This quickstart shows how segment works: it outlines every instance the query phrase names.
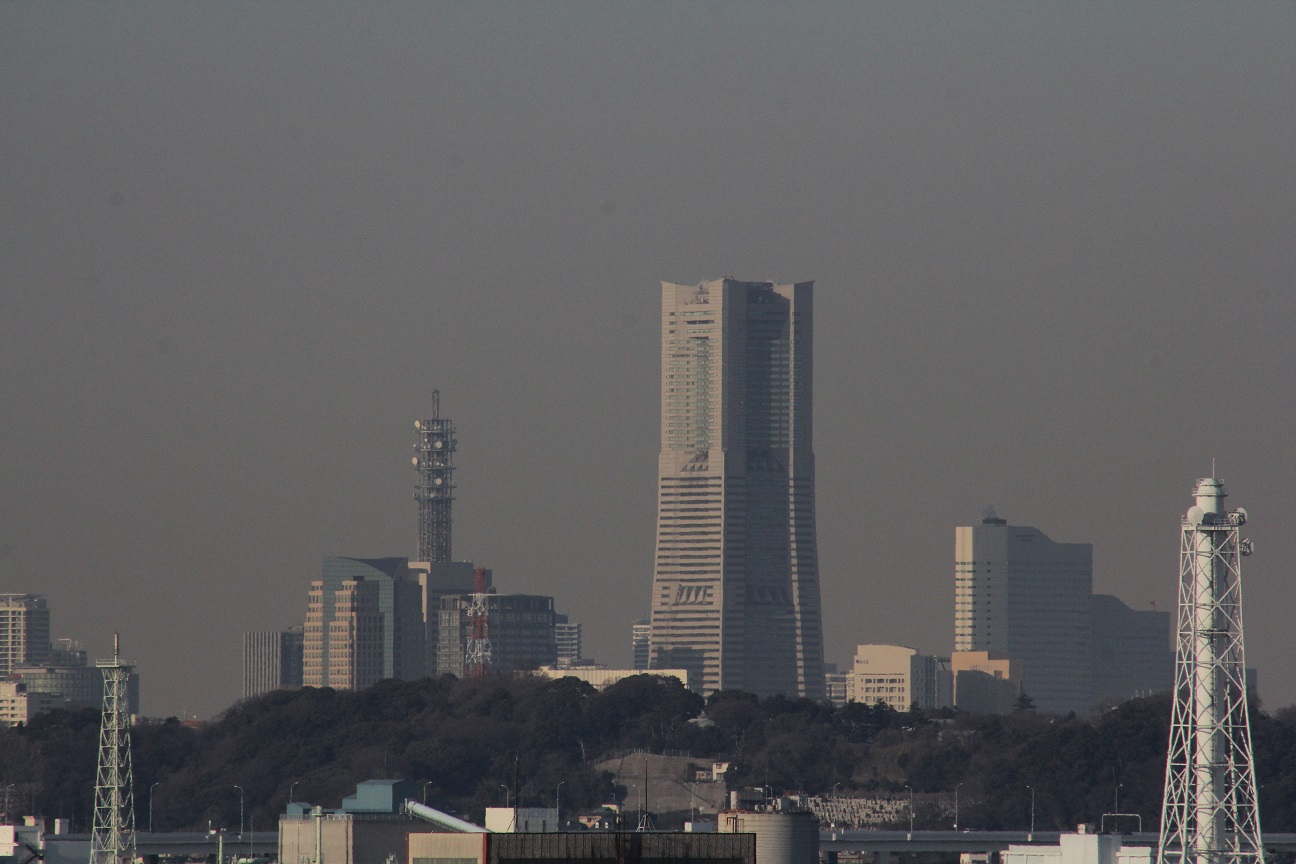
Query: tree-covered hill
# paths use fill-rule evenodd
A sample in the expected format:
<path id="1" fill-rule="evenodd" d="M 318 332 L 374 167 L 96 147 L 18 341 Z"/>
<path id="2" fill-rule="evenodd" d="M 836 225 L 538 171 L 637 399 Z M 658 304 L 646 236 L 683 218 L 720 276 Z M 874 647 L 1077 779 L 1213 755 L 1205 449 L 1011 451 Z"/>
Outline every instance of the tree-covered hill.
<path id="1" fill-rule="evenodd" d="M 1128 702 L 1095 718 L 1051 717 L 1027 711 L 1001 717 L 897 713 L 882 706 L 836 706 L 778 697 L 761 700 L 740 692 L 720 692 L 705 702 L 670 679 L 638 675 L 600 692 L 575 679 L 505 678 L 387 681 L 361 693 L 314 689 L 282 691 L 236 705 L 218 720 L 195 729 L 174 720 L 133 729 L 137 825 L 148 829 L 150 792 L 158 831 L 238 825 L 240 785 L 245 791 L 245 821 L 253 828 L 272 828 L 289 797 L 335 808 L 361 779 L 406 778 L 422 783 L 429 804 L 480 820 L 485 806 L 503 804 L 516 772 L 523 806 L 551 806 L 560 782 L 564 809 L 588 808 L 625 794 L 591 766 L 610 751 L 686 752 L 703 764 L 715 759 L 734 762 L 728 783 L 818 794 L 899 794 L 907 786 L 929 803 L 960 790 L 960 828 L 1024 828 L 1029 818 L 1030 786 L 1036 790 L 1036 826 L 1042 830 L 1096 821 L 1114 807 L 1118 783 L 1121 812 L 1142 814 L 1145 830 L 1156 830 L 1170 705 L 1165 696 Z M 16 810 L 73 818 L 79 831 L 88 826 L 97 750 L 98 713 L 58 711 L 15 729 L 0 730 L 0 787 L 13 785 Z M 1267 831 L 1296 831 L 1296 711 L 1286 709 L 1275 716 L 1252 716 L 1263 825 Z M 917 808 L 917 828 L 949 827 L 949 814 L 933 804 Z M 687 722 L 704 711 L 712 724 Z"/>

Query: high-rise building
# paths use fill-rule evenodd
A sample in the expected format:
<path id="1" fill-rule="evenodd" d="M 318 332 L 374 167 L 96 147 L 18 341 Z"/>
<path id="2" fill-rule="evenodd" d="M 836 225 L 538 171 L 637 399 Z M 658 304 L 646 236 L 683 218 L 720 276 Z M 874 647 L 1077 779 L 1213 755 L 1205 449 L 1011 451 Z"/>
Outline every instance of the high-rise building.
<path id="1" fill-rule="evenodd" d="M 50 655 L 50 615 L 46 600 L 43 596 L 32 594 L 0 594 L 0 677 L 8 676 L 14 667 L 43 665 Z"/>
<path id="2" fill-rule="evenodd" d="M 1049 712 L 1087 711 L 1091 706 L 1091 645 L 1092 545 L 1087 543 L 1056 543 L 1035 528 L 1009 525 L 1005 520 L 988 515 L 979 526 L 955 528 L 955 651 L 985 651 L 1009 657 L 1021 665 L 1021 687 L 1038 710 Z"/>
<path id="3" fill-rule="evenodd" d="M 662 378 L 657 535 L 651 603 L 650 667 L 688 669 L 692 687 L 704 693 L 722 689 L 822 698 L 824 690 L 820 593 L 816 545 L 812 435 L 812 283 L 742 282 L 727 278 L 695 285 L 662 284 Z"/>
<path id="4" fill-rule="evenodd" d="M 1168 611 L 1134 610 L 1116 597 L 1108 595 L 1093 595 L 1091 604 L 1092 624 L 1091 682 L 1095 707 L 1114 704 L 1133 698 L 1172 690 L 1174 678 L 1174 652 L 1171 647 L 1173 635 L 1171 617 Z"/>
<path id="5" fill-rule="evenodd" d="M 1035 528 L 1008 525 L 1006 521 L 989 515 L 979 526 L 956 528 L 955 599 L 955 652 L 986 652 L 1011 667 L 1014 687 L 1029 698 L 1038 710 L 1050 712 L 1087 711 L 1137 696 L 1168 690 L 1172 686 L 1173 667 L 1169 612 L 1132 610 L 1116 597 L 1092 594 L 1092 545 L 1055 543 Z M 987 697 L 977 703 L 1004 705 L 1006 686 L 987 681 Z M 969 698 L 975 683 L 955 684 Z M 969 669 L 968 681 L 984 670 Z M 958 706 L 970 711 L 966 698 Z"/>
<path id="6" fill-rule="evenodd" d="M 376 650 L 378 666 L 375 681 L 385 678 L 417 679 L 425 674 L 423 595 L 418 573 L 410 569 L 405 558 L 362 559 L 335 557 L 325 559 L 321 579 L 312 582 L 308 597 L 308 612 L 303 635 L 303 682 L 306 686 L 363 689 L 374 673 L 369 664 Z M 342 645 L 345 652 L 334 657 L 334 644 Z M 356 587 L 360 582 L 372 583 L 372 588 Z M 377 639 L 377 648 L 370 648 L 368 639 Z M 368 605 L 371 599 L 376 605 L 372 611 Z M 358 661 L 363 668 L 352 667 Z"/>
<path id="7" fill-rule="evenodd" d="M 643 671 L 649 669 L 650 649 L 650 638 L 651 628 L 649 619 L 642 619 L 632 624 L 632 669 Z"/>
<path id="8" fill-rule="evenodd" d="M 549 596 L 489 593 L 485 596 L 486 626 L 491 648 L 490 670 L 496 672 L 524 671 L 554 664 L 556 660 L 554 599 Z M 473 594 L 444 596 L 440 602 L 438 674 L 452 674 L 462 678 L 467 670 L 467 658 L 470 629 L 469 610 L 473 602 Z"/>
<path id="9" fill-rule="evenodd" d="M 439 613 L 441 597 L 469 593 L 473 590 L 476 567 L 472 561 L 452 562 L 410 562 L 409 567 L 414 573 L 420 587 L 422 612 L 425 626 L 424 646 L 425 656 L 424 667 L 426 675 L 437 675 L 439 647 Z M 485 584 L 489 588 L 492 583 L 492 570 L 484 569 Z"/>
<path id="10" fill-rule="evenodd" d="M 303 658 L 304 634 L 302 625 L 295 625 L 284 631 L 271 631 L 249 632 L 243 634 L 244 686 L 243 698 L 250 699 L 278 689 L 293 689 L 301 686 L 303 679 Z"/>
<path id="11" fill-rule="evenodd" d="M 571 622 L 566 614 L 555 614 L 555 637 L 556 663 L 561 667 L 567 667 L 580 664 L 583 659 L 582 648 L 582 624 L 575 622 Z"/>

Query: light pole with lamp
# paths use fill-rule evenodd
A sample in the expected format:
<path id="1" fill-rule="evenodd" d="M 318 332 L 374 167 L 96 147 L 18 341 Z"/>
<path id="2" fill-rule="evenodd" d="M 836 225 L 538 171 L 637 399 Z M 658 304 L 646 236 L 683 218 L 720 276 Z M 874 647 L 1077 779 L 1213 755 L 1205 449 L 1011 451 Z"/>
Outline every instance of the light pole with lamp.
<path id="1" fill-rule="evenodd" d="M 1028 835 L 1028 841 L 1033 839 L 1033 835 L 1035 824 L 1035 787 L 1028 785 L 1027 787 L 1030 791 L 1031 800 L 1030 815 L 1030 827 Z"/>
<path id="2" fill-rule="evenodd" d="M 1120 790 L 1123 786 L 1123 784 L 1119 783 L 1115 785 L 1114 802 L 1113 814 L 1119 815 L 1120 811 L 1119 806 L 1119 794 Z"/>
<path id="3" fill-rule="evenodd" d="M 161 781 L 156 781 L 149 786 L 149 832 L 150 834 L 154 833 L 153 805 L 154 795 L 154 791 Z"/>
<path id="4" fill-rule="evenodd" d="M 956 832 L 959 827 L 959 789 L 963 783 L 961 782 L 956 785 L 954 792 L 954 817 L 953 828 Z"/>
<path id="5" fill-rule="evenodd" d="M 507 809 L 510 803 L 511 791 L 509 787 L 505 784 L 499 784 L 501 788 L 505 790 L 506 794 L 506 799 L 505 808 Z"/>
<path id="6" fill-rule="evenodd" d="M 907 785 L 904 787 L 909 793 L 909 830 L 910 840 L 914 829 L 914 794 L 911 786 Z"/>
<path id="7" fill-rule="evenodd" d="M 296 785 L 299 785 L 300 781 L 294 781 L 290 783 L 290 789 L 288 799 L 288 804 L 294 803 L 293 791 Z"/>
<path id="8" fill-rule="evenodd" d="M 425 805 L 427 804 L 427 791 L 428 785 L 433 781 L 429 780 L 424 780 L 422 783 L 422 792 L 421 803 Z"/>
<path id="9" fill-rule="evenodd" d="M 565 783 L 565 781 L 560 781 L 557 786 L 555 792 L 555 806 L 557 826 L 558 830 L 561 831 L 562 823 L 561 817 L 560 796 L 561 788 Z"/>
<path id="10" fill-rule="evenodd" d="M 240 825 L 239 836 L 241 840 L 243 832 L 244 818 L 244 788 L 236 784 L 233 788 L 237 789 L 239 791 L 240 799 Z"/>

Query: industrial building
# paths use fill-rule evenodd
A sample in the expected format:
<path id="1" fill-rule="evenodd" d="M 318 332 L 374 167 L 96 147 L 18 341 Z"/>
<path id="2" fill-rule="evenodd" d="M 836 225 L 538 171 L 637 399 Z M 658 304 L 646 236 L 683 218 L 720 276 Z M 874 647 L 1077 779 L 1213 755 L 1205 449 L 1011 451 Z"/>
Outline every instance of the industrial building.
<path id="1" fill-rule="evenodd" d="M 723 278 L 695 285 L 662 283 L 661 328 L 661 412 L 656 547 L 651 599 L 650 668 L 687 668 L 692 686 L 704 695 L 722 689 L 741 689 L 762 696 L 777 694 L 823 699 L 823 647 L 815 521 L 815 474 L 812 442 L 813 282 L 780 285 Z"/>

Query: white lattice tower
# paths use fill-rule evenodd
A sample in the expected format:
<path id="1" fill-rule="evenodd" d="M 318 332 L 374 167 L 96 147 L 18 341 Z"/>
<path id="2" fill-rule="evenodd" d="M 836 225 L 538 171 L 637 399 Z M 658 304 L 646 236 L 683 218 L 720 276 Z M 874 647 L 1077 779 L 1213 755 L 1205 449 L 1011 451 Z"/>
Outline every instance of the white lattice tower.
<path id="1" fill-rule="evenodd" d="M 119 639 L 115 633 L 113 659 L 97 661 L 104 677 L 104 690 L 92 836 L 89 863 L 94 864 L 129 864 L 134 860 L 136 851 L 132 766 L 130 750 L 128 687 L 132 666 L 119 658 Z"/>
<path id="2" fill-rule="evenodd" d="M 1196 501 L 1182 521 L 1174 703 L 1171 725 L 1158 856 L 1159 864 L 1264 864 L 1248 712 L 1241 604 L 1241 558 L 1251 553 L 1251 543 L 1238 534 L 1247 517 L 1243 508 L 1225 512 L 1223 484 L 1215 478 L 1203 478 L 1195 486 Z"/>

